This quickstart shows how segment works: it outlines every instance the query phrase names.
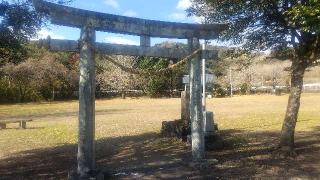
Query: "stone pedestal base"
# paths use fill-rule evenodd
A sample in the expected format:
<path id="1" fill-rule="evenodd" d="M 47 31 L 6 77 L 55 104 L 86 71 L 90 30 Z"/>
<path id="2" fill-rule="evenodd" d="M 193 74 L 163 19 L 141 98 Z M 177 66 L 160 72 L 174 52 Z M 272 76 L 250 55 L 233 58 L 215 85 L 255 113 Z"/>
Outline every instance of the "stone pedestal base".
<path id="1" fill-rule="evenodd" d="M 218 150 L 223 149 L 224 145 L 222 137 L 218 134 L 218 125 L 214 123 L 213 117 L 213 113 L 211 112 L 205 112 L 206 116 L 206 121 L 204 129 L 205 135 L 205 148 L 207 151 L 214 150 Z M 174 137 L 181 138 L 182 140 L 187 142 L 187 145 L 192 145 L 191 132 L 190 128 L 186 127 L 184 121 L 182 120 L 176 120 L 174 121 L 166 121 L 162 122 L 162 127 L 161 132 L 162 136 L 167 137 Z"/>
<path id="2" fill-rule="evenodd" d="M 220 150 L 224 148 L 224 143 L 222 138 L 219 134 L 213 133 L 214 134 L 206 135 L 205 138 L 205 150 L 208 151 L 216 150 Z M 188 136 L 187 137 L 187 145 L 191 145 L 192 144 L 192 140 L 190 135 Z"/>
<path id="3" fill-rule="evenodd" d="M 223 140 L 221 136 L 218 133 L 218 125 L 214 123 L 214 116 L 213 112 L 211 112 L 205 111 L 204 113 L 203 111 L 204 117 L 203 129 L 205 136 L 205 150 L 209 151 L 212 150 L 219 150 L 223 148 L 224 146 Z M 187 145 L 191 145 L 192 143 L 192 139 L 189 132 L 187 139 Z"/>
<path id="4" fill-rule="evenodd" d="M 217 133 L 213 133 L 211 134 L 207 134 L 205 137 L 205 148 L 207 151 L 214 150 L 219 150 L 223 149 L 224 145 L 224 143 L 222 137 Z"/>
<path id="5" fill-rule="evenodd" d="M 80 175 L 76 172 L 78 171 L 72 171 L 68 173 L 68 178 L 66 179 L 71 180 L 104 180 L 105 178 L 105 176 L 103 172 L 99 171 L 94 171 L 89 174 L 88 175 L 84 177 L 80 177 Z"/>
<path id="6" fill-rule="evenodd" d="M 184 139 L 189 133 L 190 135 L 190 129 L 188 129 L 183 121 L 184 120 L 176 120 L 174 121 L 166 121 L 162 122 L 161 135 L 165 137 L 176 137 Z"/>
<path id="7" fill-rule="evenodd" d="M 218 162 L 218 160 L 216 159 L 204 159 L 200 161 L 193 161 L 189 163 L 188 164 L 189 167 L 202 170 L 207 169 L 212 169 L 212 167 L 214 167 Z"/>
<path id="8" fill-rule="evenodd" d="M 215 122 L 214 124 L 214 116 L 213 112 L 206 112 L 205 110 L 204 114 L 206 119 L 204 119 L 204 123 L 205 141 L 205 147 L 207 151 L 214 150 L 218 150 L 223 148 L 223 141 L 222 137 L 218 134 L 218 126 Z"/>

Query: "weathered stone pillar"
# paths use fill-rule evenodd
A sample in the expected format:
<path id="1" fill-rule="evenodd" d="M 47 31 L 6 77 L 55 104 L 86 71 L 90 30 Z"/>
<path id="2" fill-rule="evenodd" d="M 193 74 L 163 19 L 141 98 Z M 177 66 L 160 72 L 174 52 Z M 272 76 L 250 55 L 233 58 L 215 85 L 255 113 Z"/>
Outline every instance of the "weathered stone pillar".
<path id="1" fill-rule="evenodd" d="M 192 151 L 193 160 L 195 161 L 199 161 L 203 159 L 204 158 L 205 150 L 204 138 L 203 125 L 203 120 L 202 101 L 202 97 L 201 74 L 201 56 L 200 54 L 191 60 L 190 69 L 190 109 L 191 129 Z M 199 38 L 193 38 L 191 41 L 191 39 L 188 41 L 189 49 L 193 51 L 200 48 Z"/>
<path id="2" fill-rule="evenodd" d="M 89 26 L 81 28 L 80 45 L 80 70 L 79 93 L 79 121 L 78 144 L 78 153 L 77 158 L 78 164 L 77 171 L 79 178 L 89 178 L 95 169 L 95 109 L 95 52 L 94 48 L 95 40 L 95 30 Z"/>
<path id="3" fill-rule="evenodd" d="M 140 46 L 143 47 L 150 47 L 151 45 L 151 40 L 150 36 L 147 36 L 143 35 L 141 36 L 140 37 Z"/>
<path id="4" fill-rule="evenodd" d="M 204 114 L 204 123 L 203 125 L 204 135 L 207 136 L 214 134 L 214 126 L 213 124 L 214 116 L 213 112 L 205 111 Z"/>
<path id="5" fill-rule="evenodd" d="M 205 112 L 206 110 L 206 61 L 204 54 L 204 53 L 206 49 L 206 44 L 204 44 L 207 42 L 203 42 L 205 43 L 202 45 L 202 51 L 203 49 L 202 54 L 202 100 L 203 112 L 205 113 Z M 206 118 L 206 114 L 205 114 L 204 114 L 204 121 Z"/>

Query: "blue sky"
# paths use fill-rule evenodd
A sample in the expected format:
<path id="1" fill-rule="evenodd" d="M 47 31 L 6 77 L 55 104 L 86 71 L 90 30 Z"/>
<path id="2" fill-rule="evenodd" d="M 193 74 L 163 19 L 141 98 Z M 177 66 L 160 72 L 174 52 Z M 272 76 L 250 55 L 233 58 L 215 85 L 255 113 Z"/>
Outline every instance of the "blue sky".
<path id="1" fill-rule="evenodd" d="M 201 23 L 201 19 L 197 17 L 187 17 L 185 10 L 191 5 L 190 0 L 89 0 L 73 0 L 75 1 L 67 5 L 69 6 L 89 10 L 113 14 L 128 16 L 147 19 L 167 21 L 178 22 L 197 23 Z M 43 29 L 38 33 L 40 38 L 44 38 L 50 35 L 54 39 L 63 39 L 78 40 L 80 33 L 79 29 L 60 26 L 54 25 L 49 25 L 49 27 Z M 139 37 L 116 34 L 101 32 L 97 32 L 97 41 L 102 42 L 122 44 L 126 44 L 139 45 Z M 169 40 L 167 39 L 152 38 L 151 43 L 154 44 Z M 186 42 L 186 40 L 177 40 L 180 42 Z M 174 39 L 170 39 L 173 41 L 178 41 Z"/>

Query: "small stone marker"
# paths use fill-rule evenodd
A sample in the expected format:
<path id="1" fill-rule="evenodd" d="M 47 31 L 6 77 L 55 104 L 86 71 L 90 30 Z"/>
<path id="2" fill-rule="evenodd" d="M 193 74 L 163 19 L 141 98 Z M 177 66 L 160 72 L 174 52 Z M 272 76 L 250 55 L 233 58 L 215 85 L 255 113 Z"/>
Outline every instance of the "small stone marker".
<path id="1" fill-rule="evenodd" d="M 181 94 L 181 118 L 184 123 L 185 121 L 185 125 L 189 126 L 190 120 L 190 111 L 189 107 L 190 103 L 190 94 L 186 91 L 182 91 Z"/>
<path id="2" fill-rule="evenodd" d="M 222 138 L 217 131 L 218 130 L 217 126 L 214 122 L 214 116 L 213 112 L 204 112 L 205 116 L 204 123 L 205 143 L 205 147 L 207 151 L 214 150 L 218 150 L 223 148 L 224 147 L 224 143 Z"/>
<path id="3" fill-rule="evenodd" d="M 215 130 L 213 124 L 214 120 L 214 116 L 213 112 L 211 112 L 205 111 L 204 114 L 204 128 L 203 126 L 205 135 L 206 136 L 214 133 Z"/>

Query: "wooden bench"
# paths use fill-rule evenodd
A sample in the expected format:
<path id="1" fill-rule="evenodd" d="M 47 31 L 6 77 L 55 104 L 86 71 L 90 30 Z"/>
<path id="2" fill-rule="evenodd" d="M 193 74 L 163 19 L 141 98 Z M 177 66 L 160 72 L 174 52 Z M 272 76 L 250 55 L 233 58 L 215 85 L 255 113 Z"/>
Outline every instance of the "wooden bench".
<path id="1" fill-rule="evenodd" d="M 26 124 L 27 122 L 31 122 L 33 120 L 31 119 L 8 119 L 6 120 L 0 120 L 0 129 L 6 129 L 6 125 L 12 123 L 19 123 L 19 127 L 22 129 L 26 129 Z"/>

